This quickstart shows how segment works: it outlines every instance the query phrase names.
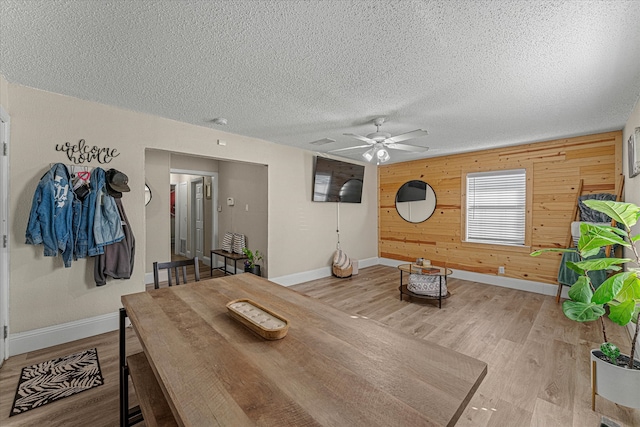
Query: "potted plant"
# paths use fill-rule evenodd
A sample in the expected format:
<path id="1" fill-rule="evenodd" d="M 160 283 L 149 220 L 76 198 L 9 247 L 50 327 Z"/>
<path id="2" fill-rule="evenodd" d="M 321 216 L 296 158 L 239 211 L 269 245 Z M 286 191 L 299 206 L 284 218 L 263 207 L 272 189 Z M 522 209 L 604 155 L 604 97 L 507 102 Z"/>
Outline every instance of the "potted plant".
<path id="1" fill-rule="evenodd" d="M 263 254 L 257 250 L 254 252 L 247 248 L 243 248 L 243 253 L 247 256 L 247 260 L 245 262 L 245 272 L 250 272 L 258 276 L 261 276 L 261 269 L 258 263 L 263 260 Z"/>
<path id="2" fill-rule="evenodd" d="M 640 409 L 640 361 L 635 360 L 635 349 L 639 331 L 638 316 L 640 309 L 640 257 L 637 245 L 640 240 L 640 234 L 632 236 L 631 228 L 640 220 L 640 207 L 630 203 L 595 200 L 587 200 L 583 203 L 592 209 L 606 214 L 618 223 L 619 227 L 603 226 L 586 223 L 580 224 L 580 237 L 576 249 L 544 249 L 533 252 L 532 257 L 547 252 L 557 252 L 576 251 L 580 254 L 581 262 L 567 262 L 567 267 L 579 274 L 576 282 L 570 287 L 569 298 L 561 305 L 565 316 L 572 320 L 580 322 L 599 321 L 603 335 L 604 341 L 600 348 L 591 351 L 592 369 L 592 409 L 595 409 L 595 393 L 616 403 Z M 618 325 L 625 326 L 632 322 L 636 324 L 628 355 L 623 355 L 615 344 L 608 342 L 603 317 L 608 312 L 608 318 Z M 600 253 L 602 246 L 621 245 L 631 250 L 633 258 L 610 258 L 584 259 Z M 610 275 L 596 290 L 587 273 L 595 270 L 605 270 L 616 273 Z M 627 264 L 626 272 L 621 270 L 623 264 Z"/>

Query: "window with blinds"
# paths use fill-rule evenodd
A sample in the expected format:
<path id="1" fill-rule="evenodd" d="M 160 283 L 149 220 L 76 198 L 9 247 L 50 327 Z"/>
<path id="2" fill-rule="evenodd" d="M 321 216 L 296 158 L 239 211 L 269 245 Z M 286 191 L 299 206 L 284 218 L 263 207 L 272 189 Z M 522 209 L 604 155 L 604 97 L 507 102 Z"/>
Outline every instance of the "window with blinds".
<path id="1" fill-rule="evenodd" d="M 526 169 L 521 169 L 512 170 L 472 173 L 467 174 L 466 219 L 466 240 L 470 242 L 511 245 L 525 245 L 526 191 Z"/>

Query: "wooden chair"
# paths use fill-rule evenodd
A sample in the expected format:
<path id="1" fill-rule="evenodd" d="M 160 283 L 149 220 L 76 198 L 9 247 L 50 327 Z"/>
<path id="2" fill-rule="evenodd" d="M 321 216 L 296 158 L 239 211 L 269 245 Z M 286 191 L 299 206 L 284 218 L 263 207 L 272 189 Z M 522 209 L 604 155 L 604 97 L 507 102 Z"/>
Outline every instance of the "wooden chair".
<path id="1" fill-rule="evenodd" d="M 173 286 L 172 273 L 175 278 L 175 284 L 180 286 L 180 270 L 182 273 L 183 283 L 187 283 L 187 266 L 194 266 L 195 281 L 200 281 L 198 256 L 192 259 L 159 263 L 160 262 L 153 262 L 154 278 L 154 288 L 159 290 L 159 270 L 167 270 L 168 280 L 168 286 Z"/>

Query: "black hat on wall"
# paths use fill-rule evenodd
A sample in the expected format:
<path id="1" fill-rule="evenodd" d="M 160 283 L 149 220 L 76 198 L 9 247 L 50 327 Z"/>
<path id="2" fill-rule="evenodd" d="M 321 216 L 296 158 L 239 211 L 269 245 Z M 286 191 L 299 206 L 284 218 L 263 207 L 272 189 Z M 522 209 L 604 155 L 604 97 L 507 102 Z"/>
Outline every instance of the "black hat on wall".
<path id="1" fill-rule="evenodd" d="M 113 197 L 121 197 L 123 192 L 129 192 L 130 188 L 128 185 L 128 179 L 127 175 L 122 172 L 115 169 L 109 169 L 106 173 L 106 181 L 108 193 Z"/>

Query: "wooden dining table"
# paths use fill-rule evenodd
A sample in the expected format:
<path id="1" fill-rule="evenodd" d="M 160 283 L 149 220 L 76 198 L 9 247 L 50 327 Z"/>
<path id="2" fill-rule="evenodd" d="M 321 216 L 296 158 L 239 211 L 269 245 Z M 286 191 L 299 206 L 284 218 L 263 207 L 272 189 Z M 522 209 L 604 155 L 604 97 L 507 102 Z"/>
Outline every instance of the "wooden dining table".
<path id="1" fill-rule="evenodd" d="M 454 425 L 488 371 L 486 363 L 431 342 L 399 332 L 388 326 L 357 314 L 341 311 L 315 299 L 249 273 L 229 276 L 122 296 L 122 303 L 178 425 L 191 426 L 426 426 Z M 265 340 L 228 314 L 226 303 L 238 299 L 249 299 L 289 320 L 289 328 L 285 337 L 278 340 Z"/>

